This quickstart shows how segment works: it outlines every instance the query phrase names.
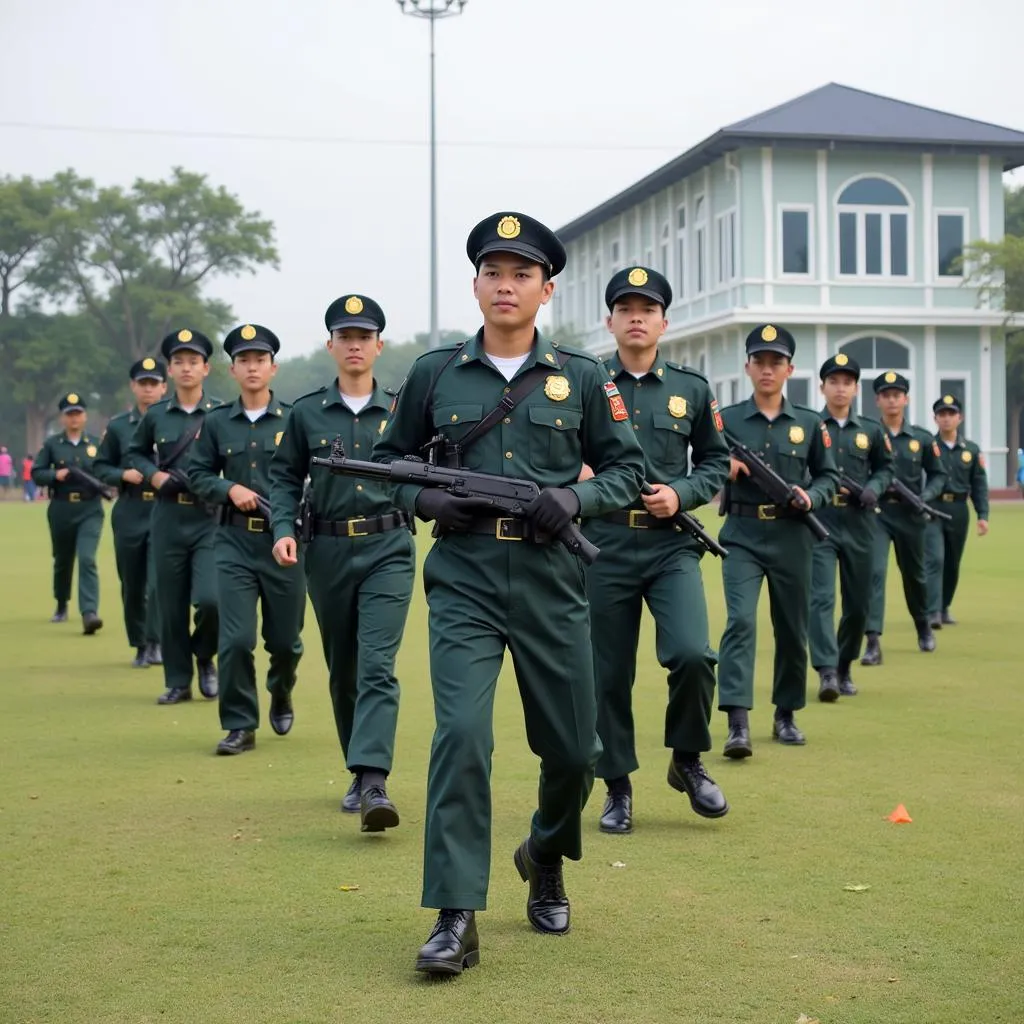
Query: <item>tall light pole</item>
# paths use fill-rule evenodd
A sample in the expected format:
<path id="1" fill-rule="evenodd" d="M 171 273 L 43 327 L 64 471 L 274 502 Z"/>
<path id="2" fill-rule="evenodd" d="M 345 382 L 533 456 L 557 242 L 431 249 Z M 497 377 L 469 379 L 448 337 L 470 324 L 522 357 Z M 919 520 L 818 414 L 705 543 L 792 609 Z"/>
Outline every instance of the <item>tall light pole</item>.
<path id="1" fill-rule="evenodd" d="M 402 13 L 428 20 L 429 24 L 430 58 L 429 62 L 430 68 L 430 348 L 437 348 L 440 343 L 438 316 L 437 206 L 436 164 L 435 53 L 434 35 L 436 20 L 460 15 L 469 0 L 395 0 Z"/>

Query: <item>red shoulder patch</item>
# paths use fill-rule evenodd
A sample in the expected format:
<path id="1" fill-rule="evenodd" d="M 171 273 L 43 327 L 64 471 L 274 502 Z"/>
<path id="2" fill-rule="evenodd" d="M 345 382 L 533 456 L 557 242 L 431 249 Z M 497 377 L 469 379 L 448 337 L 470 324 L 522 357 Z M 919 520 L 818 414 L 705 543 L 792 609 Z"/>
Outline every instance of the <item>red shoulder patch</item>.
<path id="1" fill-rule="evenodd" d="M 936 458 L 941 458 L 941 453 L 939 447 L 937 443 L 933 441 L 932 446 L 933 453 Z"/>
<path id="2" fill-rule="evenodd" d="M 710 403 L 710 407 L 717 430 L 720 432 L 724 431 L 724 424 L 720 413 L 718 404 L 716 399 L 712 398 Z"/>
<path id="3" fill-rule="evenodd" d="M 624 421 L 629 419 L 629 414 L 621 395 L 614 381 L 610 379 L 602 385 L 607 397 L 612 418 L 615 421 Z"/>
<path id="4" fill-rule="evenodd" d="M 823 443 L 826 448 L 831 448 L 832 444 L 832 439 L 824 422 L 820 422 L 820 427 Z"/>

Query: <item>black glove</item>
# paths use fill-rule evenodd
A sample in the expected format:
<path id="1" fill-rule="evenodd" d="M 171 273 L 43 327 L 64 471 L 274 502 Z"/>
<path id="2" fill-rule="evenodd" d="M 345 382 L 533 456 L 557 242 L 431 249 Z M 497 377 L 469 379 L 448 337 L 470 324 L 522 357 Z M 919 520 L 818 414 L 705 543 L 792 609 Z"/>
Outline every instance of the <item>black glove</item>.
<path id="1" fill-rule="evenodd" d="M 545 488 L 526 510 L 526 516 L 540 531 L 556 535 L 568 526 L 573 518 L 580 510 L 580 502 L 575 492 L 567 488 Z"/>
<path id="2" fill-rule="evenodd" d="M 861 507 L 869 510 L 875 508 L 878 504 L 879 496 L 870 488 L 865 486 L 862 490 L 859 499 Z"/>
<path id="3" fill-rule="evenodd" d="M 453 496 L 444 489 L 423 487 L 416 499 L 416 513 L 424 520 L 434 520 L 442 527 L 452 529 L 466 529 L 477 516 L 492 509 L 491 503 L 481 498 L 464 498 Z"/>

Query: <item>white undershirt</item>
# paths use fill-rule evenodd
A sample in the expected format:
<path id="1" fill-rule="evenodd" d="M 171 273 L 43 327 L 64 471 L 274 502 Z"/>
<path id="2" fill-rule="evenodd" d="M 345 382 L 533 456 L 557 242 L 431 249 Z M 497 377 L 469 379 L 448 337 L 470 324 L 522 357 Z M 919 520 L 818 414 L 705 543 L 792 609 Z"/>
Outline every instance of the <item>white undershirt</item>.
<path id="1" fill-rule="evenodd" d="M 946 449 L 952 450 L 956 447 L 957 443 L 956 441 L 947 441 L 943 440 L 943 444 L 948 448 Z"/>
<path id="2" fill-rule="evenodd" d="M 626 371 L 637 380 L 641 380 L 642 378 L 646 377 L 649 371 L 633 372 L 635 371 Z"/>
<path id="3" fill-rule="evenodd" d="M 73 445 L 76 446 L 81 443 L 82 438 L 80 437 L 77 439 L 71 439 L 70 437 L 66 439 Z"/>
<path id="4" fill-rule="evenodd" d="M 841 418 L 833 417 L 835 421 L 840 428 L 844 428 L 849 421 L 849 418 Z"/>
<path id="5" fill-rule="evenodd" d="M 355 414 L 360 413 L 369 403 L 373 395 L 371 394 L 357 396 L 349 395 L 340 391 L 339 392 L 343 401 L 350 409 Z"/>
<path id="6" fill-rule="evenodd" d="M 179 407 L 188 414 L 191 414 L 198 407 L 198 403 L 190 405 L 186 405 L 179 403 Z"/>
<path id="7" fill-rule="evenodd" d="M 251 423 L 255 423 L 259 419 L 266 413 L 268 407 L 266 406 L 256 409 L 251 409 L 243 408 L 243 411 L 246 417 Z"/>
<path id="8" fill-rule="evenodd" d="M 520 356 L 506 357 L 497 357 L 488 353 L 488 358 L 504 377 L 508 382 L 514 377 L 516 373 L 529 357 L 531 353 L 527 352 Z"/>

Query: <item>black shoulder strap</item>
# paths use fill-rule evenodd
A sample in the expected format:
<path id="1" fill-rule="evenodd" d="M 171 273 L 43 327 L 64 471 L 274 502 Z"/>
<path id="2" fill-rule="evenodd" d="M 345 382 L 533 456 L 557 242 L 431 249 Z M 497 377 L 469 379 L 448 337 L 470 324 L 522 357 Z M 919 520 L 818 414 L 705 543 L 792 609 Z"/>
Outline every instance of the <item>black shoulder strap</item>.
<path id="1" fill-rule="evenodd" d="M 197 417 L 195 424 L 180 435 L 176 443 L 157 467 L 162 471 L 166 471 L 172 468 L 184 452 L 198 435 L 203 425 L 204 417 Z"/>
<path id="2" fill-rule="evenodd" d="M 434 430 L 433 417 L 433 397 L 437 382 L 442 374 L 469 343 L 469 338 L 463 344 L 455 349 L 448 358 L 432 376 L 425 399 L 424 406 L 427 430 L 427 435 L 433 435 Z"/>
<path id="3" fill-rule="evenodd" d="M 556 354 L 554 367 L 538 364 L 522 375 L 494 409 L 479 421 L 458 443 L 460 449 L 464 451 L 497 424 L 500 420 L 509 415 L 520 402 L 536 389 L 540 382 L 550 374 L 553 369 L 561 369 L 571 357 L 560 352 Z"/>

